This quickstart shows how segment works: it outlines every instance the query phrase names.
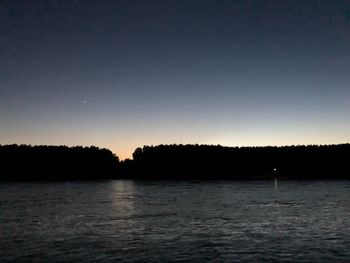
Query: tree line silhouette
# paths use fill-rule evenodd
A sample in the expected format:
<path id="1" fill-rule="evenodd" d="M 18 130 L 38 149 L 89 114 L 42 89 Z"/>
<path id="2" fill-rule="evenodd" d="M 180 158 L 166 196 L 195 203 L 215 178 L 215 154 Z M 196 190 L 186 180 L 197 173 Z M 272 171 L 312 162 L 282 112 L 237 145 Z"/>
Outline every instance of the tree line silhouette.
<path id="1" fill-rule="evenodd" d="M 350 144 L 318 146 L 315 145 L 307 146 L 263 147 L 228 147 L 208 145 L 171 145 L 145 146 L 142 148 L 137 148 L 133 154 L 133 161 L 129 162 L 129 169 L 130 177 L 144 179 L 247 179 L 285 178 L 296 179 L 350 179 Z"/>
<path id="2" fill-rule="evenodd" d="M 9 181 L 54 180 L 78 180 L 101 179 L 108 179 L 115 178 L 119 164 L 119 159 L 109 149 L 102 149 L 93 146 L 87 147 L 47 146 L 13 145 L 0 146 L 0 181 Z"/>
<path id="3" fill-rule="evenodd" d="M 141 179 L 145 180 L 162 179 L 232 179 L 236 180 L 281 178 L 295 179 L 350 179 L 350 144 L 328 145 L 319 146 L 315 145 L 308 146 L 260 147 L 229 147 L 209 145 L 177 145 L 172 145 L 145 146 L 134 151 L 132 160 L 119 161 L 118 157 L 109 150 L 92 146 L 87 147 L 47 146 L 12 145 L 0 146 L 0 181 L 56 180 L 116 179 L 120 178 Z"/>

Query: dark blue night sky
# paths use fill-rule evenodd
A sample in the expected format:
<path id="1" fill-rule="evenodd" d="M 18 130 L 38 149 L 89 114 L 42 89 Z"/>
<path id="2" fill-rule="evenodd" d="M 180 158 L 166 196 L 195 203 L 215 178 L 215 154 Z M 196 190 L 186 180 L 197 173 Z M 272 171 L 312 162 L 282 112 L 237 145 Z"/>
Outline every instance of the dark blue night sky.
<path id="1" fill-rule="evenodd" d="M 232 146 L 255 145 L 325 144 L 349 142 L 350 120 L 350 2 L 345 0 L 303 1 L 224 1 L 184 0 L 134 1 L 130 0 L 110 1 L 4 1 L 0 1 L 0 144 L 16 143 L 37 144 L 94 145 L 109 148 L 122 158 L 129 157 L 136 146 L 176 143 L 222 144 Z"/>

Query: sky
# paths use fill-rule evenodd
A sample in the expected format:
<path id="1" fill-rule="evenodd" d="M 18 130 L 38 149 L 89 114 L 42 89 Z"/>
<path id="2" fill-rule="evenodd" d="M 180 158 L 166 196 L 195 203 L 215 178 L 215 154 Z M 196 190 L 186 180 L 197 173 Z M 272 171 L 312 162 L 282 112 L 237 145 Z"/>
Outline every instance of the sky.
<path id="1" fill-rule="evenodd" d="M 345 0 L 304 1 L 276 0 L 220 0 L 121 0 L 31 1 L 1 0 L 0 5 L 0 144 L 93 145 L 110 149 L 122 159 L 129 158 L 136 147 L 147 145 L 170 144 L 218 144 L 230 146 L 332 144 L 349 142 L 350 128 L 350 2 Z"/>

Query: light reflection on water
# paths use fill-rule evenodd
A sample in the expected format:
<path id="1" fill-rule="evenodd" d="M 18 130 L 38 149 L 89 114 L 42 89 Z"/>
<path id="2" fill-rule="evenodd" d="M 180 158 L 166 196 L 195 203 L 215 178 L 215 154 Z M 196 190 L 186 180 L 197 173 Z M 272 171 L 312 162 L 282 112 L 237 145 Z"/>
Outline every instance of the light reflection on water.
<path id="1" fill-rule="evenodd" d="M 133 181 L 127 181 L 121 180 L 119 181 L 112 181 L 111 184 L 111 191 L 109 192 L 114 212 L 120 215 L 129 216 L 127 215 L 133 214 L 134 208 L 134 199 L 136 195 Z"/>
<path id="2" fill-rule="evenodd" d="M 45 261 L 112 261 L 118 260 L 131 261 L 167 261 L 171 260 L 226 261 L 350 261 L 350 181 L 285 181 L 281 180 L 240 182 L 228 181 L 157 181 L 151 182 L 120 180 L 118 181 L 49 183 L 16 183 L 0 185 L 0 261 L 17 261 L 22 260 Z"/>
<path id="3" fill-rule="evenodd" d="M 274 189 L 278 191 L 279 190 L 278 187 L 278 181 L 275 177 L 274 182 Z"/>

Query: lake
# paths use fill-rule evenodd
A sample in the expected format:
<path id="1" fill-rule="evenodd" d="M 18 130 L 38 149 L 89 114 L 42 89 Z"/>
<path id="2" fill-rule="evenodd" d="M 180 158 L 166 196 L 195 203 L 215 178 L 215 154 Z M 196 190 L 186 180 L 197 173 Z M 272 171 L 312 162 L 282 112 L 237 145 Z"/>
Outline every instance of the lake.
<path id="1" fill-rule="evenodd" d="M 62 261 L 82 262 L 97 261 L 109 262 L 122 261 L 150 261 L 155 262 L 192 260 L 212 262 L 235 261 L 251 262 L 258 261 L 338 262 L 350 261 L 350 181 L 172 181 L 142 181 L 113 180 L 109 181 L 36 183 L 10 183 L 0 184 L 0 262 L 28 260 L 45 262 Z"/>

